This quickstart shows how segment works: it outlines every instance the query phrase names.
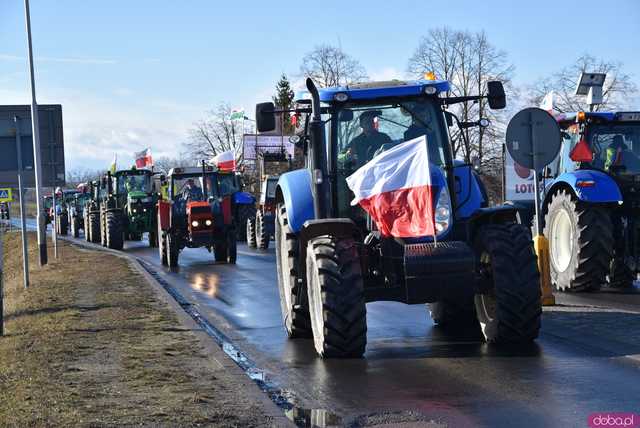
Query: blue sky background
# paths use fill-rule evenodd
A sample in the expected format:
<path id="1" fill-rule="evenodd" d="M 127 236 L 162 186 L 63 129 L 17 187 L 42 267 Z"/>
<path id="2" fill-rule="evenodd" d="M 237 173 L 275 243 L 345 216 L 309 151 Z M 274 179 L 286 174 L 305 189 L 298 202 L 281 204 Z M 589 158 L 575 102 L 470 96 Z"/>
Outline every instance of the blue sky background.
<path id="1" fill-rule="evenodd" d="M 509 60 L 515 66 L 515 82 L 524 86 L 567 65 L 583 53 L 622 62 L 640 88 L 640 1 L 494 1 L 336 1 L 312 2 L 321 6 L 305 6 L 303 2 L 271 2 L 246 0 L 242 2 L 145 0 L 111 0 L 107 2 L 72 0 L 31 0 L 32 20 L 39 103 L 63 103 L 67 169 L 106 167 L 116 150 L 120 159 L 127 159 L 132 152 L 151 145 L 155 156 L 171 155 L 180 151 L 190 125 L 221 101 L 245 107 L 250 116 L 256 102 L 268 100 L 282 71 L 296 81 L 302 56 L 319 43 L 340 44 L 343 49 L 361 62 L 372 78 L 404 77 L 407 61 L 429 28 L 444 26 L 466 30 L 485 30 L 491 43 L 507 52 Z M 23 0 L 0 0 L 0 104 L 29 103 Z"/>

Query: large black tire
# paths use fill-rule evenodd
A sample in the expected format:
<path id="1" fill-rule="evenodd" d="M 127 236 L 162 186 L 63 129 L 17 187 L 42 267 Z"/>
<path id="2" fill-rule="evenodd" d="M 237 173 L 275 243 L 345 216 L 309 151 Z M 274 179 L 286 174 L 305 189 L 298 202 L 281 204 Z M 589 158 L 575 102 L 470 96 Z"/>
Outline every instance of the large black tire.
<path id="1" fill-rule="evenodd" d="M 245 242 L 247 240 L 246 229 L 242 226 L 246 224 L 248 218 L 254 218 L 256 209 L 254 204 L 237 204 L 236 207 L 235 224 L 237 225 L 236 230 L 236 237 L 237 241 L 241 242 Z"/>
<path id="2" fill-rule="evenodd" d="M 57 222 L 56 220 L 57 226 L 56 231 L 59 235 L 66 236 L 68 233 L 68 218 L 66 214 L 61 214 L 56 217 Z"/>
<path id="3" fill-rule="evenodd" d="M 236 235 L 235 231 L 233 231 L 228 233 L 227 240 L 227 247 L 226 262 L 229 264 L 235 264 L 237 259 L 237 246 Z"/>
<path id="4" fill-rule="evenodd" d="M 366 345 L 366 313 L 360 259 L 355 240 L 351 238 L 337 238 L 329 236 L 321 236 L 312 239 L 308 242 L 306 264 L 309 305 L 315 350 L 323 358 L 358 358 L 364 354 Z"/>
<path id="5" fill-rule="evenodd" d="M 256 241 L 255 218 L 251 217 L 247 219 L 246 224 L 246 236 L 247 246 L 250 248 L 256 248 L 257 244 Z"/>
<path id="6" fill-rule="evenodd" d="M 100 225 L 100 218 L 99 214 L 89 214 L 89 226 L 90 234 L 89 232 L 90 239 L 92 243 L 100 243 L 101 228 Z"/>
<path id="7" fill-rule="evenodd" d="M 553 195 L 545 216 L 544 235 L 549 243 L 551 281 L 559 291 L 578 291 L 597 290 L 605 281 L 613 256 L 613 228 L 610 214 L 605 208 L 576 201 L 565 189 L 561 189 Z"/>
<path id="8" fill-rule="evenodd" d="M 158 235 L 156 230 L 152 230 L 148 232 L 148 239 L 149 245 L 151 248 L 155 248 L 158 247 Z"/>
<path id="9" fill-rule="evenodd" d="M 84 221 L 84 229 L 83 227 L 84 233 L 84 237 L 85 241 L 90 242 L 91 242 L 90 232 L 89 219 L 89 214 L 87 213 L 86 212 L 83 219 Z"/>
<path id="10" fill-rule="evenodd" d="M 453 328 L 453 329 L 477 326 L 478 322 L 475 312 L 474 300 L 472 296 L 465 298 L 455 299 L 451 298 L 445 299 L 432 303 L 428 304 L 430 315 L 435 324 L 443 328 Z"/>
<path id="11" fill-rule="evenodd" d="M 265 221 L 264 217 L 261 211 L 259 209 L 256 213 L 255 233 L 256 239 L 256 245 L 258 249 L 266 250 L 269 246 L 269 236 L 266 232 Z"/>
<path id="12" fill-rule="evenodd" d="M 311 324 L 306 289 L 306 284 L 299 284 L 298 260 L 299 254 L 299 248 L 297 236 L 291 230 L 284 205 L 278 205 L 275 224 L 275 236 L 277 271 L 279 293 L 281 310 L 286 332 L 290 338 L 312 338 Z"/>
<path id="13" fill-rule="evenodd" d="M 172 233 L 168 232 L 166 234 L 166 244 L 167 262 L 168 266 L 173 267 L 178 267 L 178 262 L 180 250 L 175 238 Z"/>
<path id="14" fill-rule="evenodd" d="M 475 309 L 482 332 L 487 342 L 494 343 L 524 343 L 533 341 L 538 336 L 542 311 L 541 300 L 540 279 L 537 266 L 537 260 L 529 232 L 525 226 L 516 224 L 510 225 L 487 225 L 481 227 L 475 241 L 475 249 L 479 261 L 480 291 L 475 297 Z"/>
<path id="15" fill-rule="evenodd" d="M 101 210 L 100 217 L 100 242 L 103 247 L 106 247 L 106 214 L 102 211 Z"/>
<path id="16" fill-rule="evenodd" d="M 122 218 L 120 213 L 114 211 L 110 211 L 106 213 L 106 246 L 111 249 L 121 250 L 123 248 L 124 240 L 124 234 L 122 228 Z"/>
<path id="17" fill-rule="evenodd" d="M 79 238 L 80 222 L 77 216 L 72 216 L 71 221 L 71 228 L 72 236 L 75 238 Z"/>

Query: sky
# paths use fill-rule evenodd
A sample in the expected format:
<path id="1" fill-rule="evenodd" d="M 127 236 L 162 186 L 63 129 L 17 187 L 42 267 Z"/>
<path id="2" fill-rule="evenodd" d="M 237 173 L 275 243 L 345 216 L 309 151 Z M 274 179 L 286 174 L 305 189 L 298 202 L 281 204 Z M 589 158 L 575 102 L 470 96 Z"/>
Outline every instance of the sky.
<path id="1" fill-rule="evenodd" d="M 80 0 L 30 0 L 35 61 L 37 98 L 39 103 L 63 104 L 66 170 L 106 168 L 116 152 L 121 163 L 129 162 L 133 152 L 151 146 L 154 156 L 177 156 L 192 124 L 221 102 L 245 108 L 250 118 L 257 102 L 270 100 L 278 77 L 283 73 L 298 82 L 301 58 L 318 44 L 336 44 L 362 63 L 372 81 L 406 77 L 407 61 L 428 29 L 445 26 L 455 29 L 486 32 L 491 43 L 508 54 L 508 59 L 515 67 L 515 84 L 528 85 L 568 65 L 584 53 L 621 63 L 640 88 L 640 0 L 591 1 L 441 1 L 365 1 L 283 2 L 256 1 L 228 2 L 205 0 L 118 0 L 102 1 Z M 30 104 L 23 0 L 0 0 L 0 104 Z"/>

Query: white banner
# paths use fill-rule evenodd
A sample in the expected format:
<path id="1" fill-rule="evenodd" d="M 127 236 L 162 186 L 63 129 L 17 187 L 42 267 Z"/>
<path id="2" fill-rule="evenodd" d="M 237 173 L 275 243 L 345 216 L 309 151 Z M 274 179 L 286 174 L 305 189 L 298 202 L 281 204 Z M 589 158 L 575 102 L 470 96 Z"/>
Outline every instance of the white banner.
<path id="1" fill-rule="evenodd" d="M 265 135 L 261 135 L 245 134 L 243 137 L 243 145 L 244 151 L 243 155 L 245 160 L 256 160 L 257 156 L 257 151 L 264 153 L 278 153 L 283 149 L 293 160 L 294 154 L 294 145 L 289 142 L 289 136 Z"/>
<path id="2" fill-rule="evenodd" d="M 516 163 L 507 151 L 505 158 L 505 194 L 506 200 L 534 200 L 534 171 L 524 167 Z"/>

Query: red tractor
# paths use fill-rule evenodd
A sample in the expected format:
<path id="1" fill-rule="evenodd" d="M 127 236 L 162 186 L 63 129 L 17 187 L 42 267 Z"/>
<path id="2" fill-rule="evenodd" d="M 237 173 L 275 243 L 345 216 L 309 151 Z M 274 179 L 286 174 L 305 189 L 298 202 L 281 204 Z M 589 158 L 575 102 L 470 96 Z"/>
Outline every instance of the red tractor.
<path id="1" fill-rule="evenodd" d="M 225 179 L 228 175 L 233 181 L 234 175 L 219 172 L 217 168 L 203 163 L 202 167 L 172 168 L 166 177 L 168 187 L 167 198 L 158 200 L 158 230 L 159 252 L 163 265 L 174 267 L 178 265 L 179 254 L 182 249 L 204 247 L 213 252 L 217 262 L 235 263 L 237 255 L 236 246 L 235 224 L 233 216 L 233 193 L 228 192 Z"/>

